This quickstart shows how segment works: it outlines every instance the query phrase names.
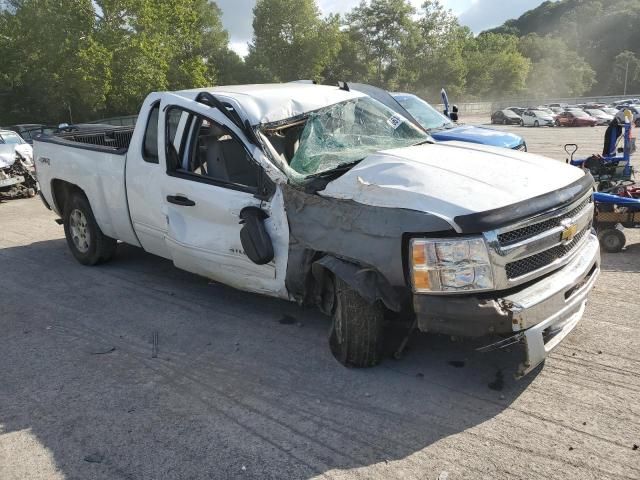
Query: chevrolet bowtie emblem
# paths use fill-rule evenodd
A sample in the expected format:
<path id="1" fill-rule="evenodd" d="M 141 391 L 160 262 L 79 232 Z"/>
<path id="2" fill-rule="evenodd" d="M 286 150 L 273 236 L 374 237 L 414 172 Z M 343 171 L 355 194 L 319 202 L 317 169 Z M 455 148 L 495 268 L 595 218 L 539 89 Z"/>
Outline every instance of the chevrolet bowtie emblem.
<path id="1" fill-rule="evenodd" d="M 577 224 L 572 224 L 570 221 L 566 220 L 561 223 L 564 229 L 561 234 L 561 240 L 566 243 L 570 242 L 576 235 L 578 231 L 578 227 Z"/>

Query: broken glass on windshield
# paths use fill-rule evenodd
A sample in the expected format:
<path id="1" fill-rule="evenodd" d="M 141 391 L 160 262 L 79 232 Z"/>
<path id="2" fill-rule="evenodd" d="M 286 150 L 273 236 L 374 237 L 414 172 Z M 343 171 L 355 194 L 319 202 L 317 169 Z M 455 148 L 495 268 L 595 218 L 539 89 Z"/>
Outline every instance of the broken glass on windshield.
<path id="1" fill-rule="evenodd" d="M 299 144 L 289 162 L 290 167 L 298 173 L 307 176 L 317 174 L 355 163 L 369 155 L 378 151 L 405 147 L 429 141 L 430 137 L 400 115 L 370 97 L 361 97 L 326 107 L 310 114 L 300 136 Z"/>

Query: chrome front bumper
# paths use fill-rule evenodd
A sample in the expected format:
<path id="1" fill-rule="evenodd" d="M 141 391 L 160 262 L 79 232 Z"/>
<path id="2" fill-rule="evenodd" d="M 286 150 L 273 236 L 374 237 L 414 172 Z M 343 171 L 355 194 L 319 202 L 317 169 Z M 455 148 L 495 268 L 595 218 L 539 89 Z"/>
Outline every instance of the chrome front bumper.
<path id="1" fill-rule="evenodd" d="M 600 256 L 599 245 L 596 235 L 589 233 L 578 254 L 566 266 L 528 287 L 498 300 L 501 307 L 511 317 L 514 335 L 506 339 L 479 349 L 481 351 L 488 351 L 521 342 L 526 344 L 526 359 L 519 367 L 517 377 L 527 374 L 543 362 L 547 354 L 554 348 L 570 333 L 580 320 L 584 312 L 587 298 L 596 281 L 600 271 Z"/>

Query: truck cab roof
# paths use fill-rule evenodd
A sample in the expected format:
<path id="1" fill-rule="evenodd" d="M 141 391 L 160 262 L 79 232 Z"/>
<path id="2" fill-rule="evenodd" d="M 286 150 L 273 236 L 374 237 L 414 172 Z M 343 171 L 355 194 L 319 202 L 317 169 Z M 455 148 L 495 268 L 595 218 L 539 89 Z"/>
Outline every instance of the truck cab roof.
<path id="1" fill-rule="evenodd" d="M 222 100 L 229 99 L 241 106 L 247 118 L 252 126 L 274 123 L 300 116 L 336 103 L 366 96 L 358 91 L 350 91 L 334 86 L 319 85 L 303 83 L 287 83 L 285 84 L 260 84 L 212 87 L 179 91 L 174 94 L 190 99 L 195 99 L 200 92 L 209 92 Z"/>

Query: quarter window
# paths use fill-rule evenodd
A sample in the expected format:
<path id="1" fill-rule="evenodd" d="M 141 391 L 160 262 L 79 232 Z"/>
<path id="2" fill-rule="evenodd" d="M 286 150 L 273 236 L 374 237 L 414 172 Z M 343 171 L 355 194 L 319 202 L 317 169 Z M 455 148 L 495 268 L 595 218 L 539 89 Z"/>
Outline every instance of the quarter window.
<path id="1" fill-rule="evenodd" d="M 152 108 L 149 115 L 145 131 L 143 145 L 143 158 L 146 162 L 158 164 L 159 163 L 158 154 L 158 131 L 159 109 L 159 103 L 156 103 Z"/>

